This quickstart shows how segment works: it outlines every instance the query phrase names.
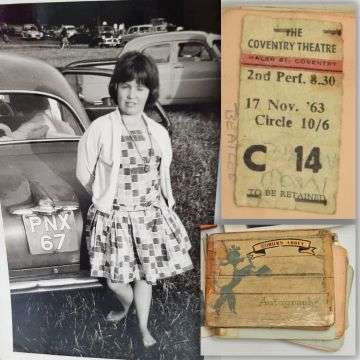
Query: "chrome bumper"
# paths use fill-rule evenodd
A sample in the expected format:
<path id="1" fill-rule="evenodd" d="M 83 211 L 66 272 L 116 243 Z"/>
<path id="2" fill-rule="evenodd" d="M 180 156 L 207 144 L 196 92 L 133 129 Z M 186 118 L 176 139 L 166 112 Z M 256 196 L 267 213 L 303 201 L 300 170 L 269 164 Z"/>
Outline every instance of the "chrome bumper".
<path id="1" fill-rule="evenodd" d="M 69 278 L 55 279 L 35 280 L 27 281 L 23 281 L 11 282 L 10 285 L 11 294 L 39 293 L 41 292 L 60 291 L 69 290 L 84 289 L 91 288 L 102 287 L 102 284 L 96 278 L 82 277 L 67 277 Z"/>

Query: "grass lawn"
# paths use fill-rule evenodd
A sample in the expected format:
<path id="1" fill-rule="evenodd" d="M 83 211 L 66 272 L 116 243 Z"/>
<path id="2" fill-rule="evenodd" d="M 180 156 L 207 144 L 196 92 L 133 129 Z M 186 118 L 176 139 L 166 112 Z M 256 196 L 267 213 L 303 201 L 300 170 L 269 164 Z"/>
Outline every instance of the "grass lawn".
<path id="1" fill-rule="evenodd" d="M 91 59 L 112 58 L 117 56 L 121 50 L 120 48 L 89 48 L 85 46 L 75 46 L 69 49 L 60 49 L 55 45 L 49 44 L 47 45 L 40 41 L 34 43 L 25 41 L 17 40 L 17 42 L 8 44 L 0 43 L 0 52 L 5 51 L 15 53 L 26 56 L 36 57 L 45 61 L 56 67 L 60 67 L 74 61 L 85 59 Z"/>

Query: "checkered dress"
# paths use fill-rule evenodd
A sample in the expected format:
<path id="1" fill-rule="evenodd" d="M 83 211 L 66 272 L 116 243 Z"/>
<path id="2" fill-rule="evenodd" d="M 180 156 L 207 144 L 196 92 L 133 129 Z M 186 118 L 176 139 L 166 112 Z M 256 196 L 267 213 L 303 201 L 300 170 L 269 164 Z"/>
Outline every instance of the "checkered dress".
<path id="1" fill-rule="evenodd" d="M 191 246 L 186 230 L 174 211 L 167 206 L 161 194 L 159 168 L 161 159 L 159 149 L 152 136 L 153 149 L 150 148 L 147 133 L 141 130 L 131 131 L 133 141 L 130 136 L 122 135 L 121 139 L 122 149 L 122 159 L 119 172 L 117 194 L 114 200 L 113 209 L 110 215 L 95 209 L 93 205 L 89 208 L 86 226 L 86 234 L 91 266 L 91 276 L 108 278 L 115 282 L 128 283 L 138 279 L 144 279 L 151 284 L 155 284 L 157 280 L 185 272 L 193 267 L 188 251 Z M 145 171 L 144 162 L 137 151 L 146 155 L 146 162 L 149 166 L 149 171 Z M 134 145 L 133 139 L 136 143 L 138 150 Z"/>

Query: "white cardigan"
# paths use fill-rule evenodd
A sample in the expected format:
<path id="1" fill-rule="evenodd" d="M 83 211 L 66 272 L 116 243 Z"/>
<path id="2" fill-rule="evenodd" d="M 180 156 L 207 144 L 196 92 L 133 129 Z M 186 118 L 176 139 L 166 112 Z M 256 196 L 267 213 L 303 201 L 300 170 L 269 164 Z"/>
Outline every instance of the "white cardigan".
<path id="1" fill-rule="evenodd" d="M 92 201 L 96 208 L 105 213 L 110 214 L 117 189 L 117 182 L 121 160 L 121 134 L 124 130 L 121 121 L 121 116 L 118 109 L 93 121 L 80 140 L 78 146 L 78 151 L 76 171 L 76 175 L 81 184 L 90 192 L 92 192 Z M 162 194 L 171 209 L 174 205 L 174 200 L 171 187 L 170 174 L 170 166 L 172 159 L 172 150 L 170 138 L 166 129 L 161 125 L 144 114 L 144 118 L 148 125 L 149 131 L 159 146 L 161 153 L 160 178 Z"/>

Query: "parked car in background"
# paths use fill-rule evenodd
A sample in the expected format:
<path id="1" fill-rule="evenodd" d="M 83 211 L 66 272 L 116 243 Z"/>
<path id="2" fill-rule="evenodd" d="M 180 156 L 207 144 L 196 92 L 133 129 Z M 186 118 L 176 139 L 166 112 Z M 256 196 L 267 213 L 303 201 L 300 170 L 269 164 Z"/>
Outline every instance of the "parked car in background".
<path id="1" fill-rule="evenodd" d="M 66 30 L 68 38 L 69 37 L 70 37 L 78 33 L 78 32 L 75 26 L 73 25 L 62 25 L 59 29 L 54 32 L 55 36 L 58 38 L 60 38 L 64 30 Z"/>
<path id="2" fill-rule="evenodd" d="M 91 47 L 113 47 L 118 46 L 119 42 L 119 37 L 115 35 L 115 30 L 112 26 L 108 25 L 101 25 L 92 30 L 92 38 L 88 45 Z"/>
<path id="3" fill-rule="evenodd" d="M 85 44 L 89 45 L 91 44 L 93 40 L 93 36 L 89 33 L 76 33 L 68 38 L 70 44 Z"/>
<path id="4" fill-rule="evenodd" d="M 100 286 L 98 279 L 90 278 L 87 268 L 87 252 L 84 240 L 83 226 L 91 197 L 76 179 L 75 170 L 78 140 L 93 119 L 114 110 L 115 106 L 108 94 L 107 88 L 112 70 L 95 68 L 87 65 L 81 68 L 74 66 L 61 69 L 63 74 L 48 64 L 40 60 L 3 52 L 0 57 L 0 200 L 5 240 L 7 254 L 11 289 L 13 293 L 39 292 Z M 168 120 L 159 105 L 158 114 L 162 120 Z"/>
<path id="5" fill-rule="evenodd" d="M 23 27 L 21 34 L 21 38 L 28 40 L 39 40 L 43 39 L 44 35 L 43 32 L 39 31 L 36 25 L 32 24 L 24 24 Z"/>
<path id="6" fill-rule="evenodd" d="M 99 38 L 98 46 L 101 47 L 117 47 L 119 44 L 118 38 L 113 35 L 114 34 L 108 33 L 103 33 Z"/>
<path id="7" fill-rule="evenodd" d="M 219 51 L 219 45 L 220 35 L 197 31 L 178 31 L 152 34 L 136 38 L 129 42 L 118 54 L 118 56 L 130 51 L 139 51 L 153 58 L 158 67 L 160 82 L 160 91 L 159 102 L 162 105 L 220 102 L 220 79 L 221 55 Z M 84 66 L 90 66 L 105 69 L 113 69 L 117 60 L 113 58 L 108 59 L 79 61 L 69 65 L 80 68 Z"/>
<path id="8" fill-rule="evenodd" d="M 10 35 L 21 36 L 21 34 L 23 30 L 23 25 L 13 24 L 9 24 Z"/>
<path id="9" fill-rule="evenodd" d="M 153 25 L 151 24 L 146 24 L 142 25 L 137 25 L 129 27 L 125 35 L 122 36 L 120 44 L 121 46 L 125 46 L 129 41 L 137 37 L 143 36 L 153 32 Z"/>
<path id="10" fill-rule="evenodd" d="M 55 34 L 57 27 L 55 26 L 49 25 L 45 25 L 42 27 L 42 31 L 44 35 L 44 38 L 48 39 L 52 39 L 56 37 Z"/>
<path id="11" fill-rule="evenodd" d="M 115 30 L 112 26 L 108 25 L 102 25 L 97 27 L 96 33 L 101 36 L 101 35 L 105 33 L 114 35 L 115 31 Z"/>
<path id="12" fill-rule="evenodd" d="M 127 43 L 119 55 L 134 50 L 139 51 L 150 56 L 154 59 L 158 66 L 160 78 L 160 97 L 159 101 L 163 105 L 176 104 L 184 104 L 206 102 L 216 102 L 220 101 L 220 53 L 218 49 L 216 41 L 220 39 L 219 35 L 205 33 L 198 31 L 181 31 L 179 32 L 171 32 L 159 33 L 136 38 Z"/>
<path id="13" fill-rule="evenodd" d="M 220 79 L 221 55 L 220 51 L 221 45 L 220 35 L 197 31 L 175 31 L 177 32 L 156 33 L 133 39 L 118 53 L 118 57 L 129 51 L 139 51 L 153 58 L 157 65 L 159 70 L 160 86 L 160 92 L 159 101 L 161 105 L 186 104 L 197 103 L 220 102 Z M 80 68 L 86 66 L 90 66 L 103 69 L 113 69 L 117 60 L 116 58 L 107 58 L 109 59 L 77 61 L 69 65 L 75 67 Z"/>

